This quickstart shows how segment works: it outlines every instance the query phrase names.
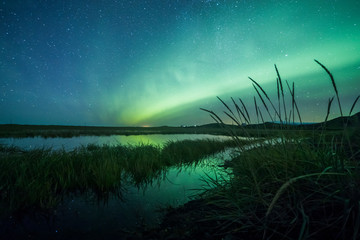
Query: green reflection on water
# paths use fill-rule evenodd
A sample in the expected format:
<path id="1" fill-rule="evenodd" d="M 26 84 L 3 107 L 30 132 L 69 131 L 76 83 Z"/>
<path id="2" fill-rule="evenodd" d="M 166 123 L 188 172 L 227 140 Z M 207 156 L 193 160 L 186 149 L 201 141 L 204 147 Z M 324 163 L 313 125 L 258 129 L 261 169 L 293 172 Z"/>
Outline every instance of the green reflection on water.
<path id="1" fill-rule="evenodd" d="M 172 167 L 167 170 L 163 176 L 151 182 L 138 187 L 131 185 L 127 186 L 122 200 L 114 196 L 110 197 L 104 205 L 95 201 L 91 202 L 84 198 L 74 198 L 68 201 L 67 206 L 71 204 L 71 209 L 67 208 L 61 207 L 61 219 L 59 219 L 59 224 L 64 224 L 63 227 L 71 231 L 73 227 L 72 222 L 88 221 L 88 223 L 83 225 L 76 224 L 78 231 L 89 226 L 86 224 L 92 224 L 91 221 L 100 221 L 102 224 L 102 231 L 108 233 L 114 231 L 113 227 L 122 228 L 133 231 L 140 227 L 139 224 L 143 224 L 149 227 L 155 227 L 161 220 L 163 213 L 162 209 L 170 206 L 175 207 L 184 204 L 190 200 L 201 190 L 204 183 L 203 179 L 208 177 L 222 176 L 227 179 L 227 173 L 223 168 L 219 167 L 227 157 L 220 153 L 215 156 L 206 158 L 199 163 L 184 167 Z M 74 219 L 74 212 L 78 213 Z"/>
<path id="2" fill-rule="evenodd" d="M 217 136 L 206 134 L 173 134 L 169 135 L 161 134 L 152 134 L 150 135 L 128 135 L 130 136 L 120 135 L 112 136 L 113 140 L 113 143 L 125 144 L 136 145 L 142 144 L 151 145 L 158 145 L 163 146 L 166 142 L 171 141 L 191 140 L 202 139 L 208 139 L 225 140 L 230 139 L 230 137 L 224 136 Z"/>

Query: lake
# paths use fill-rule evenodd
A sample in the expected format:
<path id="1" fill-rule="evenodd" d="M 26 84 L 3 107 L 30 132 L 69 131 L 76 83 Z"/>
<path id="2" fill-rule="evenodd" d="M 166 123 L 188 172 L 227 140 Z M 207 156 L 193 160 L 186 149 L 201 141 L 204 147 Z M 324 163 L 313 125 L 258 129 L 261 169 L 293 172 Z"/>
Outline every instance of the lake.
<path id="1" fill-rule="evenodd" d="M 89 144 L 102 145 L 116 145 L 120 144 L 125 145 L 130 144 L 134 145 L 143 144 L 147 144 L 162 145 L 168 141 L 178 141 L 188 139 L 192 140 L 199 139 L 214 139 L 227 140 L 232 138 L 228 136 L 218 136 L 207 134 L 152 134 L 150 135 L 131 135 L 127 136 L 123 135 L 101 136 L 84 136 L 68 138 L 47 138 L 39 137 L 17 138 L 0 138 L 0 144 L 8 146 L 14 146 L 19 147 L 23 149 L 28 150 L 39 148 L 51 148 L 54 150 L 59 150 L 63 149 L 66 151 L 70 151 L 76 148 L 81 146 L 85 146 Z"/>
<path id="2" fill-rule="evenodd" d="M 39 212 L 34 212 L 27 214 L 21 218 L 10 216 L 0 221 L 0 232 L 4 233 L 9 238 L 17 238 L 46 239 L 54 236 L 58 239 L 66 239 L 70 237 L 84 237 L 88 239 L 98 239 L 105 235 L 110 239 L 119 239 L 126 233 L 139 231 L 145 227 L 154 227 L 160 223 L 163 215 L 160 210 L 170 206 L 175 207 L 188 202 L 198 191 L 194 189 L 201 189 L 205 184 L 203 180 L 208 176 L 213 177 L 220 174 L 226 176 L 226 171 L 220 165 L 230 158 L 233 150 L 229 148 L 227 151 L 219 153 L 205 159 L 199 164 L 186 167 L 170 167 L 160 178 L 156 179 L 150 184 L 139 187 L 130 184 L 123 187 L 121 198 L 112 195 L 105 201 L 99 201 L 91 194 L 73 195 L 65 196 L 63 202 L 53 210 L 47 213 Z M 160 146 L 168 141 L 174 141 L 188 139 L 221 139 L 226 140 L 230 137 L 203 134 L 199 135 L 183 134 L 181 135 L 154 135 L 93 137 L 89 136 L 69 138 L 18 138 L 0 139 L 1 144 L 17 146 L 26 149 L 43 148 L 62 149 L 70 151 L 77 147 L 89 144 L 103 145 L 130 144 L 156 144 Z"/>

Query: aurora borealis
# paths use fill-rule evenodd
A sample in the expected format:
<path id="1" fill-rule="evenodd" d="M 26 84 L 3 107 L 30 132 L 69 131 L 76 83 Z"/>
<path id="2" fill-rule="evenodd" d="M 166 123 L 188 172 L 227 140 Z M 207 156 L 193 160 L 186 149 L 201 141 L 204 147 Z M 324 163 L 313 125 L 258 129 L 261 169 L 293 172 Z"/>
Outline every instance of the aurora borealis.
<path id="1" fill-rule="evenodd" d="M 296 97 L 304 122 L 323 121 L 326 114 L 327 100 L 335 94 L 329 78 L 323 69 L 312 60 L 317 59 L 331 71 L 337 83 L 344 111 L 348 113 L 352 103 L 360 92 L 360 2 L 355 0 L 254 1 L 244 0 L 233 1 L 225 0 L 96 0 L 59 1 L 43 0 L 0 0 L 0 123 L 81 125 L 128 126 L 192 125 L 213 122 L 207 113 L 198 110 L 202 107 L 220 112 L 224 109 L 216 95 L 229 102 L 230 96 L 239 97 L 252 109 L 254 92 L 249 76 L 258 81 L 271 96 L 276 100 L 276 75 L 274 64 L 278 67 L 282 78 L 295 83 Z M 331 117 L 340 116 L 334 100 Z M 358 104 L 353 112 L 360 110 Z"/>

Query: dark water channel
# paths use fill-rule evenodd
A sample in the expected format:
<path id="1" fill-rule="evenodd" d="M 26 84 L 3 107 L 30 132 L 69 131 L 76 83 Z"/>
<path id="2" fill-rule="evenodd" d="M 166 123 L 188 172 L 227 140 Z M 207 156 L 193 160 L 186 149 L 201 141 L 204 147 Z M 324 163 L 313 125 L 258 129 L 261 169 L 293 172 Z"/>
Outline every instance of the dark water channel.
<path id="1" fill-rule="evenodd" d="M 200 164 L 181 168 L 173 167 L 168 169 L 160 178 L 145 186 L 137 187 L 129 184 L 121 190 L 121 197 L 110 195 L 108 199 L 100 201 L 92 194 L 66 196 L 62 203 L 56 208 L 46 213 L 34 212 L 18 217 L 13 215 L 1 220 L 0 225 L 0 239 L 106 239 L 120 239 L 124 236 L 128 236 L 144 229 L 157 226 L 161 221 L 164 211 L 160 211 L 169 206 L 176 207 L 189 201 L 198 191 L 205 184 L 203 180 L 207 175 L 213 177 L 220 174 L 226 175 L 225 170 L 219 166 L 227 159 L 232 152 L 229 150 L 204 159 Z M 143 138 L 139 136 L 132 136 L 144 143 L 153 144 L 162 144 L 170 140 L 169 135 L 157 136 L 153 135 L 152 140 L 149 135 Z M 191 139 L 203 139 L 209 137 L 190 135 Z M 176 135 L 176 140 L 190 139 L 185 136 Z M 109 142 L 98 141 L 98 145 L 109 144 Z M 114 144 L 123 143 L 117 137 Z M 24 143 L 18 144 L 12 144 L 24 147 Z M 68 146 L 64 149 L 69 150 L 74 148 Z M 87 145 L 82 141 L 80 145 Z M 129 142 L 135 144 L 140 142 Z M 63 145 L 56 145 L 63 148 Z M 32 148 L 36 145 L 32 143 Z"/>

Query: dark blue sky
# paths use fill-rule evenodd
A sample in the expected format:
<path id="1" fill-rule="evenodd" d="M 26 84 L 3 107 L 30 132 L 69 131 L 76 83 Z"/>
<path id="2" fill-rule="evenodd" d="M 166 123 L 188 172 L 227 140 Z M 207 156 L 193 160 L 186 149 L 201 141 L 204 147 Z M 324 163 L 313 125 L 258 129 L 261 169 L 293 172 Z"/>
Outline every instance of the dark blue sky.
<path id="1" fill-rule="evenodd" d="M 230 96 L 242 98 L 248 105 L 253 106 L 253 97 L 256 93 L 247 77 L 252 76 L 275 98 L 276 76 L 273 64 L 277 64 L 284 79 L 295 82 L 297 98 L 304 121 L 321 121 L 325 117 L 328 98 L 334 95 L 330 80 L 326 74 L 312 59 L 318 59 L 332 71 L 337 82 L 344 109 L 348 110 L 359 92 L 360 82 L 360 3 L 356 1 L 247 1 L 208 0 L 188 1 L 165 0 L 141 1 L 32 1 L 0 0 L 0 123 L 88 125 L 116 125 L 125 126 L 200 124 L 212 121 L 207 114 L 200 111 L 200 107 L 223 110 L 216 96 L 229 100 Z M 337 106 L 334 102 L 332 117 L 338 116 Z"/>

